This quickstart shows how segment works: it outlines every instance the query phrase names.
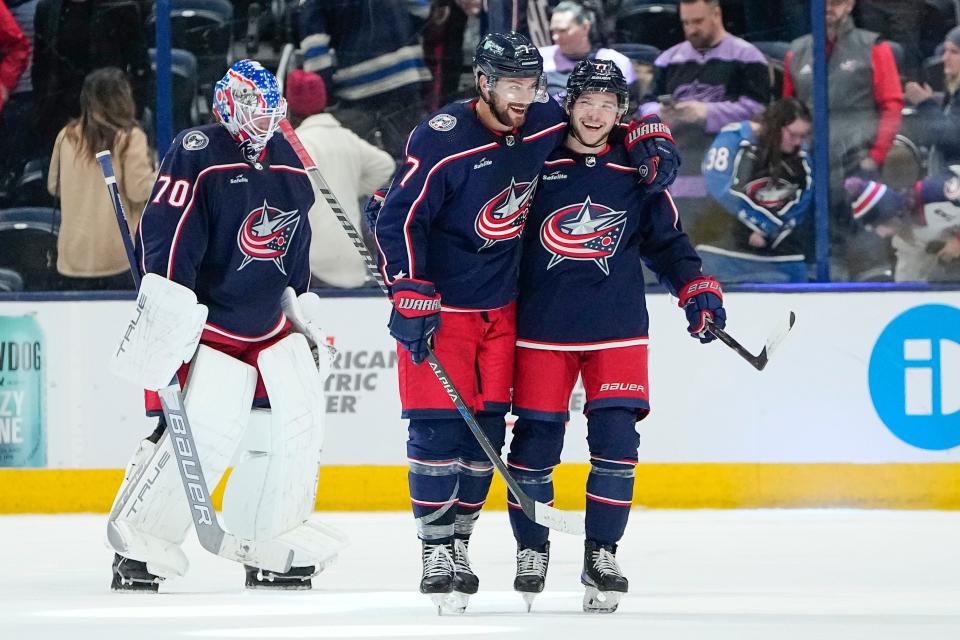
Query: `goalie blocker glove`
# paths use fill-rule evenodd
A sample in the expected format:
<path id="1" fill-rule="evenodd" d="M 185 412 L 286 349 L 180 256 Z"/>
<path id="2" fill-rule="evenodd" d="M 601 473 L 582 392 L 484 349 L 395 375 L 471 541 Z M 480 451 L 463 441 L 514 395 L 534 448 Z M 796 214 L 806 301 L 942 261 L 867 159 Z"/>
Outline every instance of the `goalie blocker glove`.
<path id="1" fill-rule="evenodd" d="M 391 288 L 391 297 L 393 308 L 388 325 L 391 335 L 409 352 L 414 363 L 419 364 L 428 356 L 428 341 L 440 327 L 440 295 L 435 292 L 434 284 L 430 282 L 410 279 L 399 279 Z"/>
<path id="2" fill-rule="evenodd" d="M 702 277 L 691 281 L 682 287 L 679 293 L 679 306 L 684 309 L 688 322 L 688 330 L 692 336 L 699 339 L 701 343 L 707 343 L 716 339 L 715 335 L 708 331 L 708 324 L 712 324 L 721 329 L 725 327 L 726 313 L 723 307 L 723 297 L 720 283 L 712 277 Z"/>
<path id="3" fill-rule="evenodd" d="M 663 191 L 673 183 L 679 171 L 681 160 L 669 127 L 656 115 L 651 115 L 633 122 L 629 126 L 625 143 L 633 165 L 638 169 L 641 182 L 654 192 Z"/>

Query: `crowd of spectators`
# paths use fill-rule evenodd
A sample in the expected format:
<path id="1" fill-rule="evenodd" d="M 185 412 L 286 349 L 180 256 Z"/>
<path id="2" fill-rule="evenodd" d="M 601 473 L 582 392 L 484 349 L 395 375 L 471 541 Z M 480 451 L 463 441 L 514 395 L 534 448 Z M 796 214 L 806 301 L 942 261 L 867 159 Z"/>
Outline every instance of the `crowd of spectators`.
<path id="1" fill-rule="evenodd" d="M 828 171 L 833 279 L 890 280 L 906 234 L 884 237 L 857 220 L 845 182 L 851 177 L 906 192 L 926 176 L 943 175 L 960 163 L 960 30 L 960 3 L 943 0 L 826 0 L 830 167 L 813 166 L 813 49 L 809 0 L 335 0 L 304 0 L 256 5 L 250 0 L 179 0 L 173 4 L 175 120 L 181 127 L 208 121 L 211 83 L 232 60 L 253 56 L 272 67 L 285 82 L 291 116 L 350 215 L 360 221 L 356 204 L 387 179 L 402 158 L 407 134 L 430 110 L 471 93 L 470 50 L 485 31 L 514 27 L 527 31 L 543 53 L 550 94 L 559 95 L 575 62 L 588 57 L 614 61 L 632 86 L 632 118 L 655 112 L 671 125 L 684 160 L 674 193 L 684 226 L 720 276 L 734 282 L 799 282 L 813 272 L 813 173 Z M 151 0 L 0 0 L 0 272 L 18 267 L 4 259 L 5 220 L 20 210 L 50 210 L 60 255 L 45 257 L 60 273 L 55 285 L 65 289 L 126 287 L 115 243 L 105 246 L 88 228 L 99 228 L 110 201 L 95 199 L 91 145 L 107 146 L 122 155 L 123 193 L 132 219 L 141 208 L 156 162 L 153 53 L 154 9 Z M 360 260 L 331 227 L 311 254 L 318 281 L 345 288 L 368 285 Z M 960 260 L 960 229 L 948 229 L 934 256 L 942 264 Z M 316 227 L 332 224 L 322 203 L 309 216 Z M 0 288 L 38 288 L 37 283 L 0 280 Z"/>

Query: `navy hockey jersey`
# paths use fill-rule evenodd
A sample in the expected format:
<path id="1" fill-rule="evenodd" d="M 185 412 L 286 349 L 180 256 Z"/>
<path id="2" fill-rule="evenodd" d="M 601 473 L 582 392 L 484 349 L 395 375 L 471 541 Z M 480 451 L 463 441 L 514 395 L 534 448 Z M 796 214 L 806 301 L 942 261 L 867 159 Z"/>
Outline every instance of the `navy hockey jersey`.
<path id="1" fill-rule="evenodd" d="M 143 215 L 137 235 L 137 256 L 142 273 L 154 272 L 195 291 L 199 301 L 209 307 L 207 330 L 249 342 L 265 339 L 280 331 L 285 321 L 279 302 L 284 289 L 289 285 L 301 294 L 309 288 L 309 249 L 311 234 L 307 216 L 315 197 L 305 170 L 287 141 L 278 133 L 273 136 L 255 164 L 248 163 L 229 133 L 221 125 L 208 125 L 180 132 L 161 164 L 159 175 Z"/>
<path id="2" fill-rule="evenodd" d="M 641 261 L 646 263 L 673 295 L 687 282 L 701 276 L 701 262 L 680 225 L 677 211 L 669 192 L 651 194 L 637 187 L 636 169 L 629 167 L 625 149 L 619 144 L 598 155 L 580 155 L 564 147 L 556 151 L 544 165 L 539 189 L 532 206 L 523 252 L 517 322 L 518 345 L 531 348 L 588 350 L 642 344 L 648 329 Z"/>
<path id="3" fill-rule="evenodd" d="M 397 172 L 378 216 L 375 230 L 381 271 L 388 286 L 403 277 L 431 281 L 442 296 L 443 308 L 482 310 L 502 307 L 515 299 L 520 240 L 543 162 L 566 136 L 565 114 L 555 101 L 530 104 L 523 128 L 504 134 L 487 129 L 477 117 L 474 101 L 449 104 L 414 130 L 408 142 L 405 165 Z"/>

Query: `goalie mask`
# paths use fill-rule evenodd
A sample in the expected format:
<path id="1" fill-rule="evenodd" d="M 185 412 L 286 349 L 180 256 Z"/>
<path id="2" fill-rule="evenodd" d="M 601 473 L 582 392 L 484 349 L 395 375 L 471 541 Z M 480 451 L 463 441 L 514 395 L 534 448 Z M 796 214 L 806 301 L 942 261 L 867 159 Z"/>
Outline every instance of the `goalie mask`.
<path id="1" fill-rule="evenodd" d="M 491 33 L 484 36 L 477 45 L 474 58 L 474 73 L 477 91 L 482 95 L 480 88 L 480 74 L 486 76 L 488 90 L 491 95 L 495 94 L 507 103 L 529 104 L 533 102 L 546 102 L 548 98 L 546 87 L 546 77 L 543 71 L 543 59 L 536 47 L 524 36 L 515 32 Z M 509 86 L 506 79 L 531 79 L 535 81 L 530 88 L 520 88 Z"/>
<path id="2" fill-rule="evenodd" d="M 217 119 L 242 146 L 246 145 L 258 151 L 265 146 L 286 114 L 286 104 L 275 76 L 258 62 L 251 60 L 242 60 L 233 64 L 221 80 L 216 83 L 212 108 Z"/>

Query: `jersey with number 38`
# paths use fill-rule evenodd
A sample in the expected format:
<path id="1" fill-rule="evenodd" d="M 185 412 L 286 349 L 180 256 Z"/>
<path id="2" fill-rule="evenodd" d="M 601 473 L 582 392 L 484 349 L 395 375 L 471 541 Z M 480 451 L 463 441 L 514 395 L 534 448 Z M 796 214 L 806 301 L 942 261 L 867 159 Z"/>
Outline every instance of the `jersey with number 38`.
<path id="1" fill-rule="evenodd" d="M 315 196 L 305 171 L 289 143 L 280 134 L 274 135 L 258 158 L 248 162 L 228 132 L 219 125 L 206 125 L 179 133 L 164 159 L 137 233 L 137 257 L 141 273 L 156 273 L 195 291 L 199 301 L 209 307 L 207 330 L 245 341 L 263 340 L 281 330 L 285 320 L 279 303 L 284 289 L 289 285 L 301 294 L 309 288 L 309 246 L 312 237 L 307 215 Z"/>

